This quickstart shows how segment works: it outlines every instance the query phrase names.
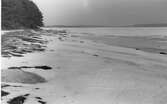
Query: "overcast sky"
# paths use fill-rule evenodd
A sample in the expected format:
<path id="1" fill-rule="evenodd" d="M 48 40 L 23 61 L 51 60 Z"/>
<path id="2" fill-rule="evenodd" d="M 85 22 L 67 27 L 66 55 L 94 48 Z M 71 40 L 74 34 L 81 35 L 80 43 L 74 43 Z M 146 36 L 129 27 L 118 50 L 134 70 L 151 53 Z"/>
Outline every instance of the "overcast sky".
<path id="1" fill-rule="evenodd" d="M 44 16 L 44 21 L 45 25 L 103 25 L 107 26 L 120 25 L 137 24 L 148 23 L 148 24 L 155 23 L 167 23 L 167 0 L 32 0 L 38 5 L 42 12 Z"/>

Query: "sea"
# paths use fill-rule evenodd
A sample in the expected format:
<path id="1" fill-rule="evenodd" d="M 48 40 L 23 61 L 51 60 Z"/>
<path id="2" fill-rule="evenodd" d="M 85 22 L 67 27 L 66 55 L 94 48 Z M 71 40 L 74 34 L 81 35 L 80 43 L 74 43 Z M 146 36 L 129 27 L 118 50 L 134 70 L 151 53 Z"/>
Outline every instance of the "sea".
<path id="1" fill-rule="evenodd" d="M 167 36 L 167 27 L 80 27 L 76 28 L 72 27 L 73 28 L 69 27 L 53 27 L 50 29 L 62 29 L 75 34 L 75 33 L 82 34 L 82 33 L 86 34 L 99 35 L 103 36 L 104 35 L 109 35 L 124 36 L 154 36 L 159 35 L 157 36 L 161 35 L 159 36 L 163 35 L 161 36 Z"/>

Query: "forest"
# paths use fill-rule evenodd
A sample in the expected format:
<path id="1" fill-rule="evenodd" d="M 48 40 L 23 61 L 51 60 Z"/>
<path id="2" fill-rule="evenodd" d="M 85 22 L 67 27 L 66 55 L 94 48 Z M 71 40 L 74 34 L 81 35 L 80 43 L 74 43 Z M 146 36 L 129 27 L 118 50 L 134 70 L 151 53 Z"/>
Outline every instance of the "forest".
<path id="1" fill-rule="evenodd" d="M 1 3 L 2 6 L 1 7 L 2 15 L 1 13 L 2 18 L 1 18 L 2 20 L 1 25 L 3 30 L 16 29 L 36 29 L 44 25 L 43 22 L 43 17 L 42 13 L 34 2 L 29 0 L 2 0 Z"/>

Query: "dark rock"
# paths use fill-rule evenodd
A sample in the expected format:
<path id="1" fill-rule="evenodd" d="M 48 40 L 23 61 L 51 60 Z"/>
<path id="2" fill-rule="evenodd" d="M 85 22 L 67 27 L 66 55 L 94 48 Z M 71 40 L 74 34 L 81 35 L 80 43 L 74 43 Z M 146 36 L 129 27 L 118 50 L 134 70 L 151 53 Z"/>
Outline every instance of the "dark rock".
<path id="1" fill-rule="evenodd" d="M 22 86 L 11 86 L 14 87 L 24 87 Z"/>
<path id="2" fill-rule="evenodd" d="M 5 85 L 1 85 L 1 88 L 9 87 L 11 85 L 3 84 Z"/>
<path id="3" fill-rule="evenodd" d="M 31 94 L 25 94 L 24 96 L 26 97 L 30 95 Z"/>
<path id="4" fill-rule="evenodd" d="M 136 50 L 139 50 L 139 48 L 136 48 Z"/>
<path id="5" fill-rule="evenodd" d="M 100 56 L 96 54 L 92 55 L 97 57 Z"/>
<path id="6" fill-rule="evenodd" d="M 167 53 L 163 52 L 160 52 L 160 54 L 167 55 Z"/>
<path id="7" fill-rule="evenodd" d="M 63 39 L 61 37 L 57 38 L 61 41 L 63 41 Z"/>
<path id="8" fill-rule="evenodd" d="M 84 43 L 84 41 L 80 41 L 80 43 Z"/>
<path id="9" fill-rule="evenodd" d="M 37 99 L 41 100 L 43 98 L 39 97 L 34 97 Z"/>
<path id="10" fill-rule="evenodd" d="M 5 91 L 1 90 L 1 95 L 2 97 L 5 96 L 9 95 L 9 93 Z"/>
<path id="11" fill-rule="evenodd" d="M 27 97 L 21 96 L 17 96 L 19 97 L 16 97 L 7 102 L 9 104 L 23 104 L 25 102 L 26 98 Z"/>

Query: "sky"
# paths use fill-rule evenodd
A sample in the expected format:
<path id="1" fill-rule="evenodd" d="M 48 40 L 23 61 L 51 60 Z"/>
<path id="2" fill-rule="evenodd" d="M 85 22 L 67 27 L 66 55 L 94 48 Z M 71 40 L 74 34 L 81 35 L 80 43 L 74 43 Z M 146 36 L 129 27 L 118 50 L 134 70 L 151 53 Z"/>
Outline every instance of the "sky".
<path id="1" fill-rule="evenodd" d="M 128 25 L 135 24 L 146 24 L 167 23 L 167 0 L 33 0 L 37 5 L 40 9 L 43 14 L 44 18 L 44 21 L 45 25 L 93 25 L 112 26 Z"/>

